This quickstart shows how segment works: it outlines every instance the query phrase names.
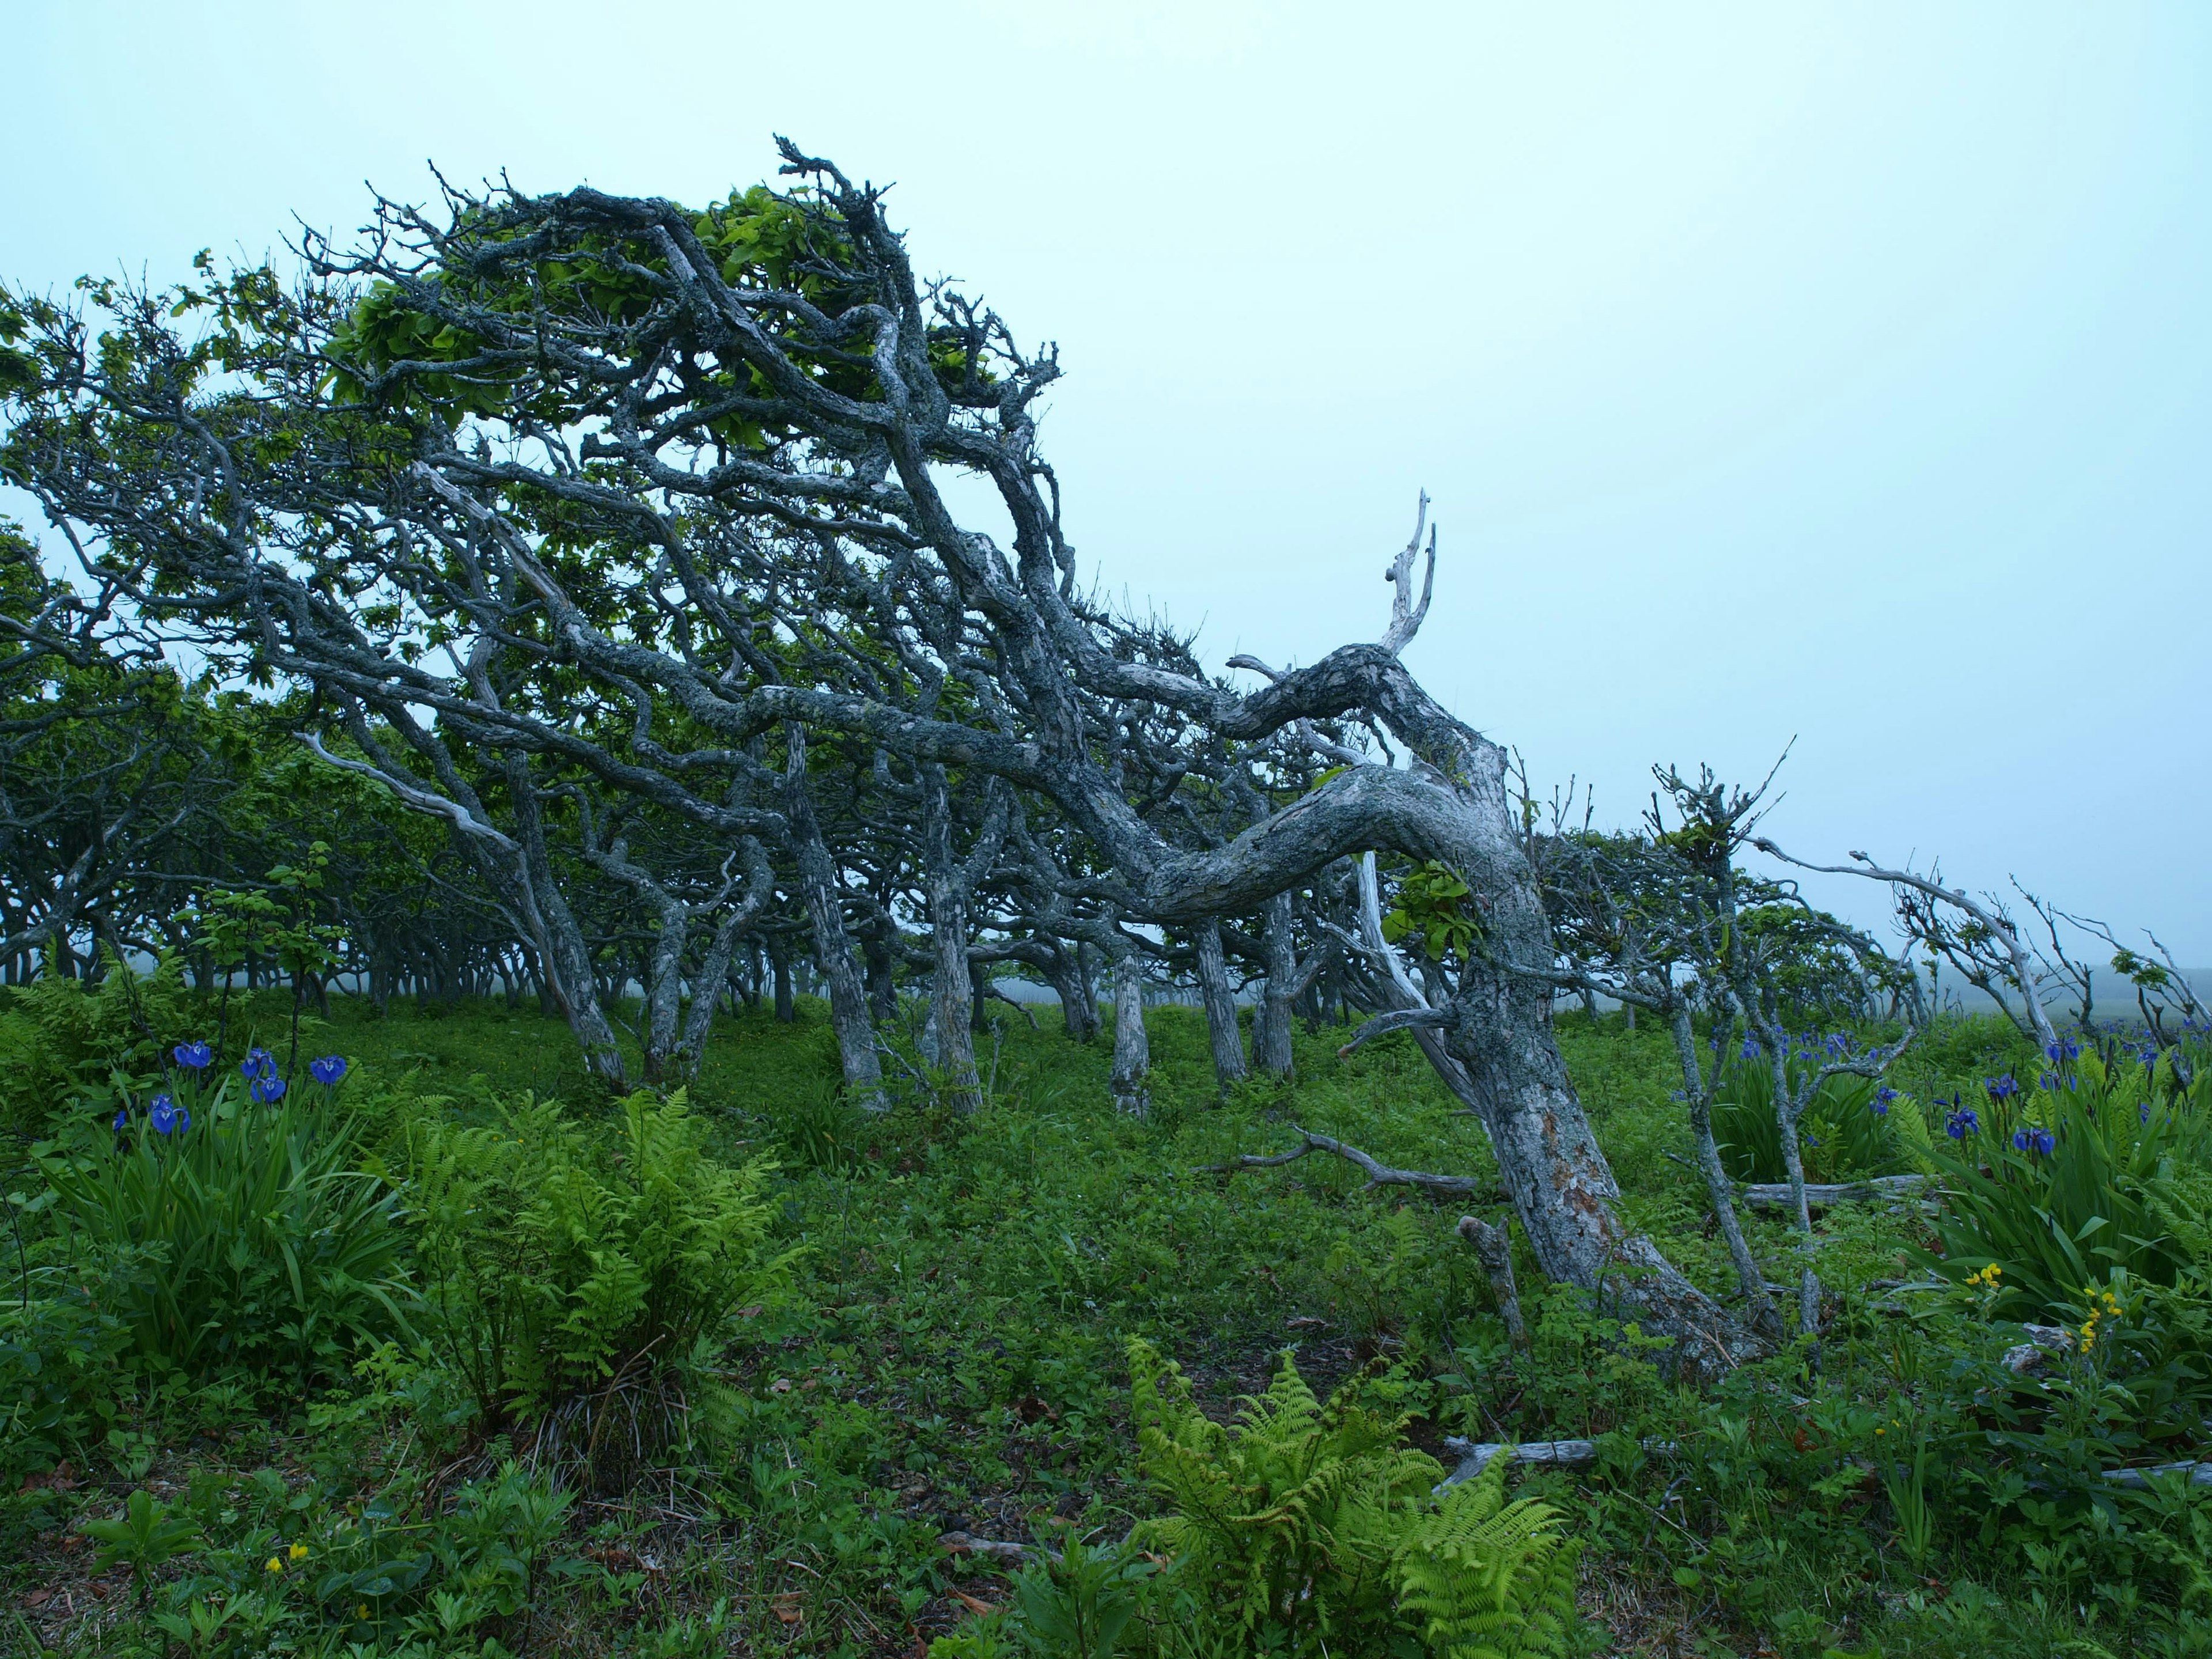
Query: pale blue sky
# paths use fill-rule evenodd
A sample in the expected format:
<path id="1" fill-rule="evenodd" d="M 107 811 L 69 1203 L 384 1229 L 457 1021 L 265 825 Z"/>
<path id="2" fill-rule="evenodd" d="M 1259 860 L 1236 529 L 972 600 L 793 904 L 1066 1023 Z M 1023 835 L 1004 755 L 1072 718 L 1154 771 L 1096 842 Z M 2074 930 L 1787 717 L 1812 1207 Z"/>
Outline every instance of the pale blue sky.
<path id="1" fill-rule="evenodd" d="M 580 181 L 699 201 L 769 172 L 775 131 L 883 181 L 921 265 L 969 278 L 1027 337 L 1058 338 L 1068 371 L 1045 426 L 1085 567 L 1204 630 L 1208 654 L 1306 659 L 1382 624 L 1382 568 L 1425 485 L 1443 529 L 1436 608 L 1409 659 L 1467 720 L 1522 749 L 1537 778 L 1595 780 L 1602 817 L 1632 815 L 1654 759 L 1756 773 L 1796 735 L 1772 832 L 1805 856 L 1941 854 L 1950 876 L 1997 885 L 2010 874 L 2124 927 L 2155 925 L 2185 960 L 2212 961 L 2205 634 L 2212 583 L 2212 8 L 2124 5 L 1371 6 L 938 4 L 191 6 L 18 3 L 9 9 L 9 162 L 0 173 L 0 274 L 36 287 L 86 270 L 177 274 L 198 246 L 260 254 L 300 216 L 339 228 L 359 222 L 365 178 L 398 195 L 426 191 L 425 163 L 549 190 Z M 1838 890 L 1840 908 L 1874 921 L 1870 895 Z"/>

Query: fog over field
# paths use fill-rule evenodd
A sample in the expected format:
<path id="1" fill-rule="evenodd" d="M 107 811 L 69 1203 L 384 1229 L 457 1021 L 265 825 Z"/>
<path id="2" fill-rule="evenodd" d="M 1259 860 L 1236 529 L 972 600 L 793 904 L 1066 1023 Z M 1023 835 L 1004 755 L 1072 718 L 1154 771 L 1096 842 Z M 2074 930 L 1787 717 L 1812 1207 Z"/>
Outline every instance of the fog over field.
<path id="1" fill-rule="evenodd" d="M 364 188 L 428 196 L 427 158 L 463 180 L 506 170 L 526 189 L 593 184 L 702 202 L 773 171 L 773 131 L 882 181 L 922 270 L 953 271 L 1065 361 L 1043 428 L 1086 577 L 1198 629 L 1207 659 L 1307 660 L 1382 623 L 1381 567 L 1426 487 L 1443 531 L 1436 610 L 1408 660 L 1462 717 L 1521 749 L 1538 781 L 1595 782 L 1601 822 L 1632 818 L 1656 760 L 1758 775 L 1796 738 L 1769 830 L 1802 857 L 1941 858 L 1952 878 L 2001 888 L 2008 875 L 2124 931 L 2151 924 L 2185 959 L 2212 960 L 2212 880 L 2204 866 L 2207 532 L 2212 526 L 2212 349 L 2202 299 L 2212 274 L 2212 15 L 2197 8 L 1681 9 L 1264 6 L 842 8 L 834 70 L 801 11 L 717 8 L 665 30 L 557 3 L 513 16 L 403 3 L 376 13 L 240 7 L 220 33 L 175 7 L 87 3 L 24 8 L 14 25 L 15 162 L 0 179 L 0 274 L 58 289 L 82 270 L 177 277 L 198 247 L 259 257 L 292 223 L 357 224 Z M 1818 896 L 1863 921 L 1882 915 L 1879 892 L 1831 881 Z"/>

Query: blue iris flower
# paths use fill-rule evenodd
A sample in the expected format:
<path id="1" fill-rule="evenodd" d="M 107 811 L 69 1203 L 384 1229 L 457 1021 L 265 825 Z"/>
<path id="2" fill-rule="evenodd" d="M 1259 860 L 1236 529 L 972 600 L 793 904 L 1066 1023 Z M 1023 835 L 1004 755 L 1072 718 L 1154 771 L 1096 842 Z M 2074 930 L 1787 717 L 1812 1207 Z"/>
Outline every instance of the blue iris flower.
<path id="1" fill-rule="evenodd" d="M 336 1085 L 347 1073 L 348 1062 L 344 1057 L 334 1054 L 323 1057 L 311 1061 L 309 1071 L 315 1081 L 326 1086 Z"/>
<path id="2" fill-rule="evenodd" d="M 1974 1109 L 1968 1107 L 1955 1111 L 1947 1120 L 1946 1127 L 1948 1135 L 1954 1139 L 1962 1139 L 1967 1135 L 1977 1131 L 1979 1126 L 1978 1115 Z"/>
<path id="3" fill-rule="evenodd" d="M 1871 1103 L 1872 1110 L 1878 1115 L 1887 1115 L 1893 1101 L 1899 1097 L 1899 1091 L 1886 1085 L 1877 1091 Z"/>
<path id="4" fill-rule="evenodd" d="M 118 1108 L 112 1121 L 112 1128 L 118 1134 L 125 1131 L 128 1126 L 129 1115 L 127 1108 Z"/>
<path id="5" fill-rule="evenodd" d="M 172 1051 L 177 1066 L 194 1071 L 203 1070 L 211 1065 L 214 1058 L 212 1047 L 205 1042 L 194 1042 L 178 1045 Z"/>
<path id="6" fill-rule="evenodd" d="M 1747 1060 L 1757 1057 L 1761 1051 L 1759 1046 L 1755 1038 L 1747 1035 L 1741 1048 L 1741 1057 Z"/>
<path id="7" fill-rule="evenodd" d="M 281 1099 L 286 1092 L 287 1085 L 283 1079 L 272 1077 L 265 1077 L 252 1083 L 250 1091 L 254 1101 L 264 1104 L 271 1104 Z"/>
<path id="8" fill-rule="evenodd" d="M 257 1047 L 250 1049 L 240 1069 L 241 1076 L 250 1080 L 258 1077 L 264 1079 L 273 1076 L 275 1069 L 272 1055 L 266 1049 Z"/>
<path id="9" fill-rule="evenodd" d="M 179 1107 L 172 1096 L 165 1093 L 155 1096 L 149 1112 L 149 1121 L 157 1133 L 166 1136 L 189 1127 L 189 1115 Z"/>
<path id="10" fill-rule="evenodd" d="M 1985 1080 L 1985 1091 L 1993 1100 L 2002 1101 L 2019 1092 L 2020 1085 L 2009 1073 L 2001 1077 Z"/>
<path id="11" fill-rule="evenodd" d="M 2055 1137 L 2051 1130 L 2039 1127 L 2031 1133 L 2031 1142 L 2034 1150 L 2038 1154 L 2047 1155 L 2055 1149 Z"/>

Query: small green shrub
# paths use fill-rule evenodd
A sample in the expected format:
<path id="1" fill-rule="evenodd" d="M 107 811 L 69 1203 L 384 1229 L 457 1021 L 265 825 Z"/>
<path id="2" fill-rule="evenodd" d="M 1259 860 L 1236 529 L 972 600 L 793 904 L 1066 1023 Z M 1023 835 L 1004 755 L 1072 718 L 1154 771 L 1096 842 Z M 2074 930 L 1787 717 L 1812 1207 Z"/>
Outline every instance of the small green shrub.
<path id="1" fill-rule="evenodd" d="M 1922 1262 L 1957 1282 L 1995 1263 L 2001 1270 L 2002 1312 L 2024 1320 L 2062 1318 L 2117 1276 L 2170 1287 L 2188 1261 L 2189 1248 L 2167 1224 L 2179 1219 L 2185 1234 L 2211 1127 L 2198 1096 L 2212 1092 L 2212 1079 L 2186 1089 L 2160 1089 L 2159 1075 L 2134 1066 L 2111 1067 L 2093 1051 L 2069 1066 L 2063 1086 L 2022 1093 L 1991 1088 L 1971 1111 L 1954 1109 L 1949 1151 L 1936 1152 L 1946 1200 L 1937 1224 L 1942 1255 L 1921 1254 Z"/>
<path id="2" fill-rule="evenodd" d="M 588 1401 L 590 1444 L 601 1445 L 599 1410 L 620 1401 L 670 1404 L 666 1388 L 709 1361 L 740 1304 L 769 1303 L 784 1289 L 788 1258 L 769 1254 L 769 1209 L 760 1196 L 772 1165 L 758 1161 L 732 1169 L 708 1157 L 681 1092 L 664 1101 L 642 1092 L 623 1101 L 614 1122 L 589 1137 L 564 1118 L 557 1103 L 526 1097 L 498 1107 L 496 1122 L 479 1128 L 429 1121 L 415 1126 L 410 1152 L 423 1287 L 422 1328 L 438 1358 L 465 1379 L 488 1424 L 527 1423 Z M 627 1443 L 635 1452 L 668 1425 L 635 1418 Z"/>
<path id="3" fill-rule="evenodd" d="M 198 1380 L 235 1372 L 301 1389 L 343 1375 L 355 1352 L 404 1328 L 408 1289 L 397 1216 L 400 1198 L 387 1183 L 356 1168 L 353 1127 L 325 1090 L 280 1090 L 276 1100 L 252 1098 L 276 1086 L 264 1075 L 250 1091 L 238 1075 L 215 1085 L 179 1082 L 142 1115 L 121 1108 L 112 1125 L 77 1117 L 42 1147 L 41 1164 L 84 1271 L 113 1277 L 112 1308 L 141 1359 Z"/>
<path id="4" fill-rule="evenodd" d="M 1181 1371 L 1139 1340 L 1130 1345 L 1140 1468 L 1170 1513 L 1140 1526 L 1137 1536 L 1174 1559 L 1179 1583 L 1243 1651 L 1379 1653 L 1401 1647 L 1408 1636 L 1431 1654 L 1474 1659 L 1565 1652 L 1571 1630 L 1577 1545 L 1564 1536 L 1556 1513 L 1540 1503 L 1504 1501 L 1504 1462 L 1434 1501 L 1442 1466 L 1404 1442 L 1405 1419 L 1387 1419 L 1360 1403 L 1368 1374 L 1355 1375 L 1324 1404 L 1313 1395 L 1287 1352 L 1265 1397 L 1248 1401 L 1235 1429 L 1213 1423 L 1197 1408 Z"/>
<path id="5" fill-rule="evenodd" d="M 1507 1502 L 1504 1493 L 1508 1460 L 1496 1456 L 1479 1475 L 1450 1489 L 1435 1511 L 1424 1516 L 1399 1553 L 1400 1610 L 1419 1620 L 1431 1651 L 1454 1659 L 1505 1659 L 1566 1652 L 1576 1626 L 1574 1596 L 1580 1544 L 1563 1535 L 1562 1517 L 1552 1506 L 1531 1499 Z"/>
<path id="6" fill-rule="evenodd" d="M 1799 1119 L 1800 1152 L 1807 1181 L 1820 1183 L 1893 1170 L 1901 1163 L 1897 1125 L 1890 1121 L 1894 1101 L 1871 1079 L 1840 1073 L 1820 1082 Z M 1725 1060 L 1713 1108 L 1713 1130 L 1724 1166 L 1734 1180 L 1773 1183 L 1787 1179 L 1769 1060 L 1761 1055 L 1738 1054 Z M 1786 1061 L 1793 1091 L 1826 1061 L 1822 1051 L 1799 1047 Z"/>
<path id="7" fill-rule="evenodd" d="M 187 1549 L 198 1538 L 199 1528 L 192 1518 L 173 1515 L 143 1488 L 130 1494 L 124 1513 L 112 1519 L 96 1519 L 84 1522 L 82 1529 L 100 1547 L 94 1565 L 102 1568 L 121 1562 L 131 1567 L 142 1601 L 147 1597 L 151 1571 Z"/>
<path id="8" fill-rule="evenodd" d="M 858 1167 L 866 1160 L 867 1122 L 862 1112 L 832 1083 L 817 1083 L 799 1091 L 786 1110 L 783 1127 L 783 1142 L 793 1167 L 840 1176 Z"/>
<path id="9" fill-rule="evenodd" d="M 0 1303 L 0 1482 L 9 1486 L 94 1439 L 98 1407 L 113 1393 L 121 1358 L 130 1345 L 130 1334 L 110 1309 L 115 1300 L 113 1283 L 88 1282 L 52 1266 L 21 1268 Z"/>
<path id="10" fill-rule="evenodd" d="M 164 958 L 151 975 L 142 975 L 106 951 L 100 977 L 89 981 L 46 975 L 11 990 L 0 1017 L 0 1125 L 25 1133 L 43 1133 L 58 1103 L 112 1109 L 152 1083 L 170 1046 L 187 1037 L 191 1019 L 178 958 Z"/>

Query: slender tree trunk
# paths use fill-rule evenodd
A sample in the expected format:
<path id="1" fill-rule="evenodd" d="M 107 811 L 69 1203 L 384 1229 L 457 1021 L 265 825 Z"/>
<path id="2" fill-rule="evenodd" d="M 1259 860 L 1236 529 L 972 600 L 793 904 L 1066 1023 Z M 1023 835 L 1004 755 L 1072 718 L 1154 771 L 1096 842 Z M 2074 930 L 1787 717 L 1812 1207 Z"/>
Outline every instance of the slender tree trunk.
<path id="1" fill-rule="evenodd" d="M 767 946 L 773 976 L 773 1016 L 778 1023 L 790 1024 L 795 1022 L 795 1005 L 788 940 L 780 933 L 770 935 Z"/>
<path id="2" fill-rule="evenodd" d="M 1252 1048 L 1255 1067 L 1287 1083 L 1294 1076 L 1292 988 L 1297 972 L 1292 899 L 1288 891 L 1274 895 L 1263 908 L 1261 939 L 1266 962 L 1266 976 L 1261 988 L 1261 1000 L 1255 1016 Z"/>
<path id="3" fill-rule="evenodd" d="M 888 935 L 893 926 L 886 911 L 869 931 L 863 944 L 867 999 L 872 1020 L 878 1026 L 890 1024 L 897 1016 L 897 996 L 893 951 Z"/>
<path id="4" fill-rule="evenodd" d="M 1735 1202 L 1734 1185 L 1724 1170 L 1712 1132 L 1711 1099 L 1703 1076 L 1688 1009 L 1674 1009 L 1669 1022 L 1682 1073 L 1699 1170 L 1705 1179 L 1711 1204 L 1744 1296 L 1753 1328 L 1778 1339 L 1782 1334 L 1781 1322 L 1765 1290 L 1765 1279 L 1744 1236 Z"/>
<path id="5" fill-rule="evenodd" d="M 935 957 L 931 1020 L 936 1038 L 935 1064 L 949 1080 L 952 1105 L 962 1113 L 978 1109 L 981 1101 L 970 1019 L 972 990 L 964 896 L 951 851 L 950 805 L 941 767 L 925 769 L 925 864 L 928 884 L 929 917 Z"/>
<path id="6" fill-rule="evenodd" d="M 1115 1005 L 1112 1091 L 1118 1109 L 1139 1118 L 1149 1113 L 1149 1043 L 1144 1020 L 1144 974 L 1142 962 L 1133 951 L 1117 959 L 1114 965 Z"/>
<path id="7" fill-rule="evenodd" d="M 682 1068 L 679 1056 L 683 958 L 688 937 L 690 906 L 681 898 L 664 895 L 660 901 L 659 930 L 647 957 L 645 972 L 643 1023 L 645 1030 L 644 1075 L 647 1084 L 658 1086 L 670 1080 Z"/>
<path id="8" fill-rule="evenodd" d="M 1089 1044 L 1097 1036 L 1097 1006 L 1090 996 L 1085 979 L 1080 971 L 1076 951 L 1066 942 L 1054 940 L 1042 966 L 1062 1006 L 1065 1034 L 1075 1042 Z"/>
<path id="9" fill-rule="evenodd" d="M 751 920 L 756 906 L 736 908 L 720 921 L 691 988 L 691 999 L 677 1055 L 678 1074 L 687 1082 L 697 1076 L 717 1007 L 732 977 L 738 932 Z"/>
<path id="10" fill-rule="evenodd" d="M 1817 1330 L 1821 1288 L 1811 1260 L 1814 1240 L 1805 1181 L 1798 1127 L 1799 1109 L 1788 1077 L 1786 1052 L 1778 1042 L 1769 1041 L 1768 1047 L 1779 1139 L 1797 1229 L 1801 1236 L 1805 1257 L 1800 1278 L 1799 1334 L 1810 1334 Z"/>
<path id="11" fill-rule="evenodd" d="M 880 1062 L 866 994 L 854 963 L 852 942 L 842 919 L 842 899 L 844 890 L 815 816 L 806 783 L 805 738 L 795 726 L 789 729 L 790 760 L 784 792 L 785 808 L 801 892 L 815 938 L 817 963 L 824 979 L 846 1085 L 858 1105 L 875 1112 L 889 1109 L 882 1092 Z"/>
<path id="12" fill-rule="evenodd" d="M 578 1038 L 593 1072 L 614 1089 L 627 1088 L 626 1071 L 614 1030 L 606 1017 L 597 988 L 590 949 L 561 892 L 545 848 L 537 794 L 525 763 L 518 759 L 508 763 L 507 777 L 518 826 L 520 854 L 503 859 L 487 855 L 483 866 L 509 897 L 514 912 L 523 919 L 547 991 Z"/>
<path id="13" fill-rule="evenodd" d="M 1209 917 L 1193 927 L 1200 988 L 1218 1085 L 1224 1092 L 1247 1077 L 1248 1071 L 1234 996 L 1229 983 L 1218 919 Z"/>

